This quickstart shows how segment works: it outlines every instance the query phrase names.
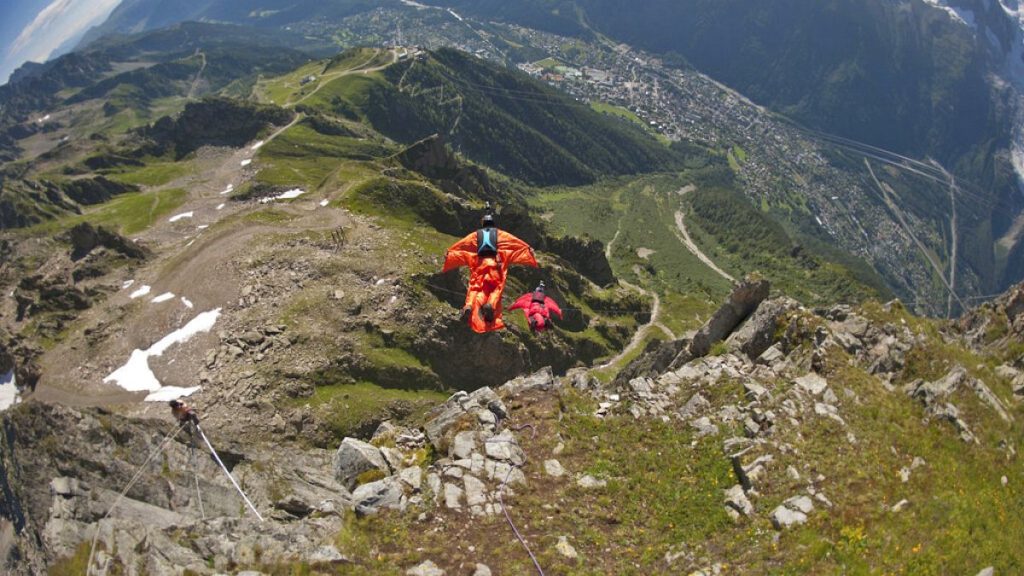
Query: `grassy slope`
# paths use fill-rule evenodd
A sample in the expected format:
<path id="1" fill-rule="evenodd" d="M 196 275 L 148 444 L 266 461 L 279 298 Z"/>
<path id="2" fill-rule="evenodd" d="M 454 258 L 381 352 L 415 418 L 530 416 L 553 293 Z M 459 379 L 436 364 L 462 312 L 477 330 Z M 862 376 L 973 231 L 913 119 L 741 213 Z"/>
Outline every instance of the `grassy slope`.
<path id="1" fill-rule="evenodd" d="M 999 444 L 1003 440 L 1018 446 L 1024 437 L 1019 424 L 1004 425 L 968 391 L 953 398 L 982 441 L 977 447 L 964 444 L 947 422 L 922 422 L 923 407 L 900 392 L 888 392 L 843 352 L 835 350 L 826 358 L 828 383 L 840 395 L 848 430 L 827 419 L 811 416 L 800 426 L 780 426 L 772 440 L 793 445 L 794 453 L 776 454 L 767 477 L 758 481 L 757 516 L 734 524 L 724 513 L 721 491 L 737 482 L 721 451 L 721 440 L 743 432 L 727 427 L 718 435 L 697 440 L 687 426 L 624 417 L 595 418 L 596 401 L 569 389 L 553 396 L 519 400 L 515 421 L 536 426 L 537 436 L 520 435 L 529 460 L 524 469 L 530 484 L 505 497 L 510 513 L 549 574 L 626 574 L 677 573 L 719 563 L 723 573 L 754 574 L 972 574 L 991 564 L 998 573 L 1018 573 L 1024 566 L 1024 555 L 1015 544 L 1024 534 L 1024 503 L 1019 494 L 1024 472 Z M 528 557 L 509 532 L 502 517 L 467 520 L 427 507 L 428 521 L 441 530 L 426 530 L 415 520 L 421 509 L 350 522 L 339 536 L 339 545 L 359 560 L 346 569 L 355 574 L 396 574 L 428 558 L 450 566 L 483 562 L 504 573 L 526 573 L 532 568 Z M 924 375 L 941 374 L 956 360 L 987 381 L 999 396 L 1009 396 L 1008 384 L 990 372 L 1003 356 L 981 356 L 943 341 L 934 323 L 868 303 L 864 313 L 880 322 L 910 326 L 923 340 L 920 356 L 936 364 L 925 369 L 914 361 L 896 384 Z M 808 480 L 820 476 L 815 485 L 835 506 L 828 510 L 819 501 L 806 526 L 778 533 L 771 527 L 766 513 L 791 495 L 803 493 Z M 583 491 L 571 481 L 547 478 L 541 465 L 560 443 L 565 446 L 557 458 L 571 475 L 591 474 L 610 480 L 606 489 Z M 701 392 L 716 406 L 744 401 L 742 384 L 726 378 Z M 558 536 L 567 536 L 581 557 L 571 561 L 554 551 Z M 903 483 L 898 472 L 917 457 L 926 461 Z M 775 381 L 772 394 L 783 396 L 793 383 Z M 900 513 L 889 510 L 903 498 L 910 502 Z M 793 481 L 784 470 L 791 465 L 803 478 Z M 682 552 L 670 569 L 664 556 Z M 821 320 L 806 318 L 807 327 Z M 857 439 L 851 445 L 847 430 Z"/>

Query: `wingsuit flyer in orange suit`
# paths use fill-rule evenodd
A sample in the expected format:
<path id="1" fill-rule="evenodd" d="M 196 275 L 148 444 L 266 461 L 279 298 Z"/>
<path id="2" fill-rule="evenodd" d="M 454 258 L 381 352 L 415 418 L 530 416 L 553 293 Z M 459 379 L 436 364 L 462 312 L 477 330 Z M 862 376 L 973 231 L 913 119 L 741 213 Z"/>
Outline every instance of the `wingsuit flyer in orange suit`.
<path id="1" fill-rule="evenodd" d="M 502 297 L 509 267 L 515 265 L 539 267 L 531 248 L 527 243 L 515 236 L 496 227 L 493 216 L 489 214 L 483 217 L 480 229 L 468 235 L 451 246 L 447 251 L 442 273 L 464 266 L 470 267 L 470 276 L 465 303 L 461 313 L 463 321 L 468 321 L 471 328 L 478 333 L 483 333 L 500 330 L 505 327 L 502 317 Z"/>

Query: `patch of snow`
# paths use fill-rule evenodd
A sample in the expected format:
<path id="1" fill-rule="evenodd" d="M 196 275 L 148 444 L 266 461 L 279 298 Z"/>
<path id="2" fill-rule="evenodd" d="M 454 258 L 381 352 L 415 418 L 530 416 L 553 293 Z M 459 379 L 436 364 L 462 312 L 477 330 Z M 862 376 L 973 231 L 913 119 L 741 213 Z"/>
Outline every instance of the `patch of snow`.
<path id="1" fill-rule="evenodd" d="M 139 288 L 130 294 L 130 299 L 135 299 L 146 295 L 150 292 L 151 288 L 149 285 L 144 285 Z"/>
<path id="2" fill-rule="evenodd" d="M 248 166 L 253 161 L 250 159 L 245 159 L 241 161 L 240 164 L 243 167 Z"/>
<path id="3" fill-rule="evenodd" d="M 161 303 L 174 298 L 174 294 L 170 292 L 167 292 L 155 297 L 150 301 L 153 303 Z"/>
<path id="4" fill-rule="evenodd" d="M 223 204 L 219 204 L 216 208 L 216 210 L 222 210 L 225 206 L 227 204 L 221 203 Z"/>
<path id="5" fill-rule="evenodd" d="M 228 184 L 224 191 L 221 192 L 220 195 L 226 195 L 233 191 L 233 184 Z"/>
<path id="6" fill-rule="evenodd" d="M 192 218 L 194 213 L 192 210 L 188 212 L 182 213 L 169 218 L 168 222 L 172 223 L 186 218 Z"/>
<path id="7" fill-rule="evenodd" d="M 261 140 L 253 144 L 250 149 L 251 151 L 255 151 L 257 150 L 264 145 L 265 141 Z"/>
<path id="8" fill-rule="evenodd" d="M 172 386 L 165 386 L 147 395 L 144 400 L 146 402 L 166 402 L 184 397 L 190 396 L 202 388 L 198 386 L 185 388 Z"/>
<path id="9" fill-rule="evenodd" d="M 185 306 L 190 309 L 193 309 L 194 307 L 193 303 L 188 299 L 185 297 L 183 295 L 180 299 Z"/>
<path id="10" fill-rule="evenodd" d="M 293 199 L 298 197 L 305 193 L 305 191 L 301 189 L 295 188 L 297 189 L 292 189 L 273 197 L 265 198 L 261 199 L 260 202 L 265 204 L 275 200 Z"/>
<path id="11" fill-rule="evenodd" d="M 324 199 L 318 204 L 322 207 L 326 207 L 327 206 L 329 202 L 328 199 Z"/>
<path id="12" fill-rule="evenodd" d="M 825 226 L 820 218 L 821 217 L 816 216 L 815 215 L 815 219 L 819 225 L 820 226 Z"/>
<path id="13" fill-rule="evenodd" d="M 199 314 L 184 326 L 170 333 L 145 350 L 134 349 L 127 362 L 103 379 L 103 382 L 114 382 L 126 390 L 133 392 L 147 391 L 151 393 L 145 401 L 157 401 L 163 399 L 165 394 L 172 394 L 188 395 L 194 393 L 199 387 L 192 388 L 163 387 L 150 368 L 148 363 L 149 357 L 159 357 L 171 346 L 188 342 L 195 335 L 210 331 L 216 322 L 221 312 L 221 307 Z M 168 388 L 167 392 L 161 389 Z"/>
<path id="14" fill-rule="evenodd" d="M 455 18 L 461 22 L 465 20 L 453 10 L 448 8 L 448 12 Z"/>
<path id="15" fill-rule="evenodd" d="M 48 121 L 51 117 L 51 115 L 50 114 L 46 114 L 46 115 L 39 119 L 38 122 L 41 123 Z"/>
<path id="16" fill-rule="evenodd" d="M 125 281 L 122 285 L 122 289 L 126 289 L 130 287 L 134 284 L 134 280 L 133 279 Z"/>
<path id="17" fill-rule="evenodd" d="M 197 230 L 203 230 L 209 227 L 208 225 L 199 225 L 198 227 L 197 225 Z"/>
<path id="18" fill-rule="evenodd" d="M 186 248 L 191 246 L 195 241 L 195 239 L 193 237 L 185 246 Z"/>
<path id="19" fill-rule="evenodd" d="M 402 4 L 407 6 L 416 8 L 421 10 L 429 8 L 431 7 L 411 0 L 400 0 Z"/>
<path id="20" fill-rule="evenodd" d="M 20 396 L 16 384 L 16 376 L 13 368 L 6 374 L 0 375 L 0 411 L 4 411 L 16 404 L 20 403 Z"/>

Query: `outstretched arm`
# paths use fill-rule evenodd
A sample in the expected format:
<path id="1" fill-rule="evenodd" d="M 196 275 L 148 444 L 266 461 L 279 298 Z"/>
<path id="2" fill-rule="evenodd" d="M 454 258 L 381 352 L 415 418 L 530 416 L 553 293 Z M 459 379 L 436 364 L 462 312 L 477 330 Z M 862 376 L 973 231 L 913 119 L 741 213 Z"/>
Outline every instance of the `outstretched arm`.
<path id="1" fill-rule="evenodd" d="M 562 311 L 558 305 L 553 299 L 549 297 L 545 297 L 545 307 L 551 312 L 557 315 L 559 319 L 562 319 Z"/>
<path id="2" fill-rule="evenodd" d="M 507 310 L 522 309 L 527 310 L 532 298 L 532 293 L 526 293 L 519 297 Z"/>
<path id="3" fill-rule="evenodd" d="M 461 251 L 449 251 L 446 255 L 444 264 L 441 272 L 447 272 L 463 266 L 467 266 L 471 267 L 473 265 L 476 254 L 472 252 L 465 251 L 459 250 Z"/>
<path id="4" fill-rule="evenodd" d="M 472 258 L 476 255 L 476 233 L 474 232 L 461 239 L 448 248 L 445 257 L 445 262 L 441 272 L 446 272 L 464 266 L 471 266 L 473 262 Z"/>
<path id="5" fill-rule="evenodd" d="M 503 231 L 499 231 L 499 252 L 503 260 L 510 265 L 515 264 L 533 267 L 539 267 L 532 249 L 526 242 L 511 234 Z"/>

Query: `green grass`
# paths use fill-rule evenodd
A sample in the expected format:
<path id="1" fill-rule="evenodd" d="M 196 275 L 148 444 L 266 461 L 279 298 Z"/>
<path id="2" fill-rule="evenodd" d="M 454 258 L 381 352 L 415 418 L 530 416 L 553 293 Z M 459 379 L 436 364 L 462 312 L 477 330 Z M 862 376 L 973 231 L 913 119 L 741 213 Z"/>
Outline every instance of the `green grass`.
<path id="1" fill-rule="evenodd" d="M 558 66 L 563 66 L 564 64 L 558 60 L 551 57 L 549 57 L 533 63 L 534 65 L 542 68 L 547 70 L 552 69 Z"/>
<path id="2" fill-rule="evenodd" d="M 634 113 L 627 108 L 603 102 L 591 102 L 591 108 L 595 111 L 620 117 L 635 123 L 656 138 L 658 141 L 667 146 L 671 143 L 668 137 L 652 128 L 649 124 L 645 122 Z"/>
<path id="3" fill-rule="evenodd" d="M 298 68 L 291 73 L 258 83 L 255 91 L 264 99 L 278 105 L 286 105 L 300 90 L 309 89 L 315 86 L 316 82 L 309 83 L 304 86 L 300 84 L 302 78 L 312 75 L 320 77 L 325 65 L 323 61 L 315 61 Z"/>
<path id="4" fill-rule="evenodd" d="M 721 303 L 699 294 L 669 291 L 661 295 L 661 309 L 662 321 L 676 336 L 681 338 L 687 331 L 698 329 L 710 315 Z"/>
<path id="5" fill-rule="evenodd" d="M 103 226 L 125 235 L 136 234 L 148 228 L 161 218 L 182 204 L 187 196 L 187 191 L 180 189 L 167 189 L 149 192 L 132 193 L 119 196 L 80 215 L 65 216 L 24 229 L 24 234 L 55 234 L 68 229 L 82 222 L 88 222 L 96 226 Z"/>
<path id="6" fill-rule="evenodd" d="M 302 404 L 308 403 L 327 424 L 335 435 L 339 438 L 352 434 L 362 427 L 386 414 L 388 407 L 396 402 L 409 403 L 416 407 L 416 412 L 422 413 L 446 399 L 447 394 L 431 390 L 414 390 L 386 388 L 370 382 L 361 381 L 351 384 L 333 384 L 322 386 L 317 386 L 312 397 L 300 400 Z"/>
<path id="7" fill-rule="evenodd" d="M 734 145 L 731 150 L 732 154 L 735 158 L 739 164 L 745 163 L 747 158 L 747 152 L 743 148 L 738 145 Z"/>
<path id="8" fill-rule="evenodd" d="M 331 181 L 332 177 L 346 160 L 366 160 L 385 157 L 394 151 L 382 143 L 347 137 L 322 135 L 304 124 L 296 124 L 260 149 L 258 157 L 261 169 L 257 176 L 258 181 L 275 185 L 304 187 L 309 193 L 315 191 Z"/>
<path id="9" fill-rule="evenodd" d="M 153 187 L 163 185 L 187 174 L 191 168 L 188 162 L 162 162 L 150 164 L 141 168 L 105 174 L 110 179 L 122 183 Z"/>

